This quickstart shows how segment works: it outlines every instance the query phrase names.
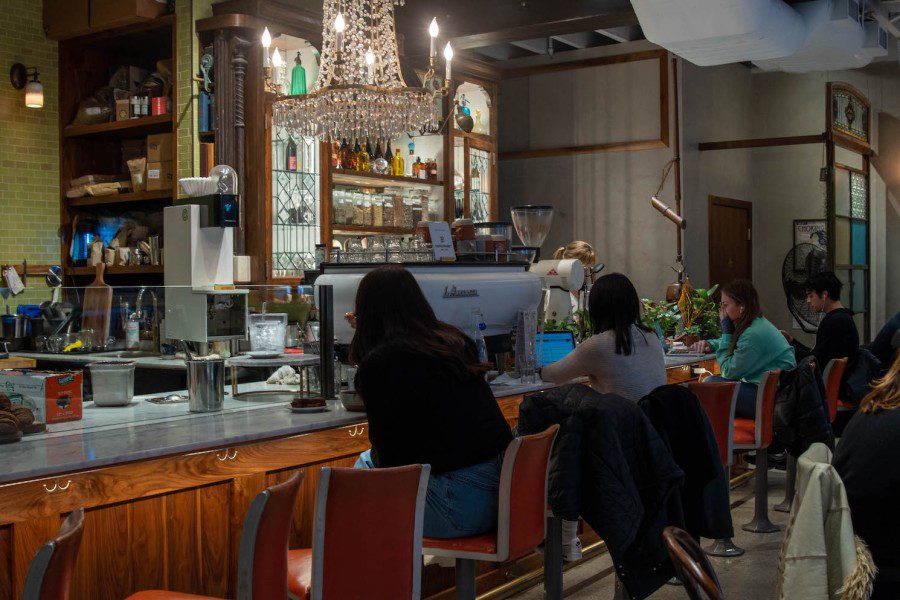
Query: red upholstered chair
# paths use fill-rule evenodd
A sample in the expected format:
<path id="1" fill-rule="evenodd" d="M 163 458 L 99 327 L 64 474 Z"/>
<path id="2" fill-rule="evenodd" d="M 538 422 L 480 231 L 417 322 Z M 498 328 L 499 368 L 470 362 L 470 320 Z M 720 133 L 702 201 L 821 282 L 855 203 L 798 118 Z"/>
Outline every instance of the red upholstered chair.
<path id="1" fill-rule="evenodd" d="M 687 384 L 688 389 L 697 396 L 710 421 L 718 447 L 721 460 L 730 481 L 730 467 L 733 455 L 734 419 L 737 400 L 738 384 L 734 382 L 692 382 Z M 745 551 L 733 544 L 730 538 L 715 540 L 714 545 L 705 551 L 711 555 L 716 556 L 733 557 L 743 555 Z"/>
<path id="2" fill-rule="evenodd" d="M 78 508 L 70 514 L 61 527 L 57 537 L 42 546 L 31 561 L 27 572 L 23 590 L 23 600 L 68 600 L 70 593 L 70 585 L 81 541 L 84 525 L 84 512 L 82 508 Z"/>
<path id="3" fill-rule="evenodd" d="M 237 600 L 262 600 L 286 598 L 288 594 L 287 581 L 287 557 L 290 526 L 303 473 L 298 472 L 288 480 L 266 489 L 255 497 L 248 510 L 244 520 L 238 556 L 237 591 Z M 210 597 L 160 590 L 148 590 L 134 594 L 127 600 L 192 600 L 206 599 Z"/>
<path id="4" fill-rule="evenodd" d="M 767 500 L 768 476 L 768 447 L 774 438 L 774 408 L 778 382 L 781 370 L 771 370 L 762 375 L 758 388 L 755 419 L 734 418 L 734 451 L 756 450 L 755 513 L 751 522 L 742 526 L 745 531 L 756 533 L 769 533 L 781 530 L 769 520 Z"/>
<path id="5" fill-rule="evenodd" d="M 322 468 L 316 500 L 313 548 L 293 550 L 288 553 L 288 586 L 291 597 L 306 600 L 403 600 L 420 598 L 424 506 L 430 469 L 430 465 L 411 465 L 403 467 L 376 469 Z"/>
<path id="6" fill-rule="evenodd" d="M 460 600 L 473 600 L 475 596 L 475 560 L 502 562 L 517 559 L 531 552 L 541 544 L 546 534 L 547 490 L 548 467 L 553 443 L 559 429 L 559 425 L 553 425 L 542 433 L 515 438 L 509 445 L 505 453 L 500 478 L 497 530 L 483 535 L 449 539 L 427 538 L 423 541 L 423 553 L 432 555 L 456 558 L 456 598 Z"/>

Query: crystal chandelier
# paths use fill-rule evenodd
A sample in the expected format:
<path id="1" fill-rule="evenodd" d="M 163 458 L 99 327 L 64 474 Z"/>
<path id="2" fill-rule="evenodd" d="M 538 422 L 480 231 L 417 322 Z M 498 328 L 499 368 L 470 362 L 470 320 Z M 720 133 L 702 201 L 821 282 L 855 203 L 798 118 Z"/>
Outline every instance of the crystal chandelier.
<path id="1" fill-rule="evenodd" d="M 320 69 L 312 93 L 299 95 L 282 95 L 278 64 L 273 78 L 269 67 L 267 86 L 277 94 L 274 104 L 276 123 L 297 135 L 336 140 L 345 139 L 394 139 L 409 131 L 435 132 L 440 128 L 440 116 L 435 104 L 438 97 L 448 94 L 453 51 L 449 43 L 445 46 L 446 74 L 443 81 L 434 74 L 435 44 L 438 33 L 437 21 L 433 20 L 429 28 L 431 43 L 429 65 L 422 87 L 407 87 L 400 69 L 395 28 L 394 5 L 403 5 L 405 0 L 324 0 L 323 43 Z M 263 44 L 266 49 L 266 66 L 270 67 L 268 51 L 269 34 L 267 29 L 263 35 Z M 275 62 L 281 63 L 277 47 L 272 57 Z"/>

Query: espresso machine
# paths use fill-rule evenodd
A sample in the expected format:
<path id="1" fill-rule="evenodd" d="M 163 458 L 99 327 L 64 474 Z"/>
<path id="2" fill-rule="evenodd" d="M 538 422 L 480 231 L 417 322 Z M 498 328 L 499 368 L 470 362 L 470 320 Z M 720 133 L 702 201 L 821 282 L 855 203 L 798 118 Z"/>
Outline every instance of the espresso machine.
<path id="1" fill-rule="evenodd" d="M 512 351 L 511 339 L 518 322 L 519 310 L 537 310 L 541 299 L 541 279 L 530 271 L 527 263 L 412 263 L 404 265 L 417 281 L 438 319 L 450 324 L 471 335 L 473 328 L 473 314 L 477 311 L 483 319 L 482 331 L 488 356 L 501 371 L 506 354 Z M 318 296 L 319 287 L 329 286 L 333 294 L 331 301 L 334 318 L 334 338 L 339 349 L 352 341 L 354 331 L 342 316 L 354 310 L 357 289 L 362 278 L 378 264 L 322 263 L 322 274 L 314 281 Z"/>
<path id="2" fill-rule="evenodd" d="M 234 243 L 233 230 L 238 221 L 229 215 L 237 214 L 236 195 L 229 198 L 212 198 L 207 202 L 191 203 L 192 198 L 186 199 L 186 203 L 164 208 L 165 290 L 165 338 L 202 343 L 227 340 L 245 339 L 248 308 L 248 290 L 234 289 Z"/>

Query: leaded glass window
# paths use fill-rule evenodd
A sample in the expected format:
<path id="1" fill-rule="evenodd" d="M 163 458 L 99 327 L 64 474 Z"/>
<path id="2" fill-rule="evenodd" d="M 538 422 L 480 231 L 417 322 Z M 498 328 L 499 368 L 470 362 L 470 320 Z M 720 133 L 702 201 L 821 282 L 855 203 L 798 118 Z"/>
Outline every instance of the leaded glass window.
<path id="1" fill-rule="evenodd" d="M 869 140 L 868 124 L 869 120 L 868 107 L 861 99 L 849 91 L 842 88 L 835 88 L 832 93 L 832 121 L 834 129 L 865 141 Z"/>
<path id="2" fill-rule="evenodd" d="M 860 173 L 850 172 L 850 216 L 857 219 L 867 219 L 867 184 L 866 177 Z"/>
<path id="3" fill-rule="evenodd" d="M 315 245 L 320 241 L 320 212 L 319 155 L 318 143 L 315 139 L 291 135 L 282 127 L 272 126 L 272 276 L 276 278 L 283 277 L 301 277 L 303 269 L 315 269 Z"/>
<path id="4" fill-rule="evenodd" d="M 470 212 L 472 220 L 476 222 L 490 221 L 490 189 L 491 185 L 490 160 L 490 153 L 474 148 L 470 148 Z"/>

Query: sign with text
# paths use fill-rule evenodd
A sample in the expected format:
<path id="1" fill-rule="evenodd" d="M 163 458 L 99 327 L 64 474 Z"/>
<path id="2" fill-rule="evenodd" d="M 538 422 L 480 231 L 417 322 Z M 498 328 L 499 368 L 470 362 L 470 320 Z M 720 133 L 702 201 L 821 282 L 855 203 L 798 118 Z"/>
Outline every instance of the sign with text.
<path id="1" fill-rule="evenodd" d="M 449 224 L 443 220 L 439 222 L 429 222 L 428 224 L 431 240 L 434 260 L 439 261 L 456 261 L 456 256 L 453 244 Z"/>

